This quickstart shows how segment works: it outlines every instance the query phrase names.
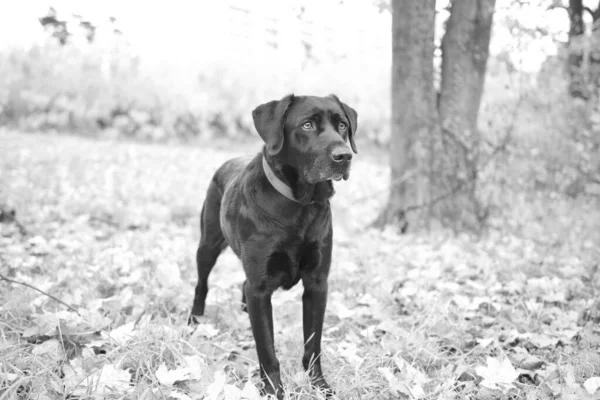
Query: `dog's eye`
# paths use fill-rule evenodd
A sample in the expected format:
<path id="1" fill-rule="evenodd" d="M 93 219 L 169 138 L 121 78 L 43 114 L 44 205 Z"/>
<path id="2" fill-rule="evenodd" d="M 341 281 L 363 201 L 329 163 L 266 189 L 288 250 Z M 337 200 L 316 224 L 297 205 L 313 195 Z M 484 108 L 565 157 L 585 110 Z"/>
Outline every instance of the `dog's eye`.
<path id="1" fill-rule="evenodd" d="M 347 128 L 347 124 L 343 122 L 340 122 L 339 125 L 339 130 L 341 131 L 345 131 Z"/>
<path id="2" fill-rule="evenodd" d="M 302 128 L 305 130 L 312 130 L 313 128 L 313 123 L 310 121 L 308 121 L 306 122 L 302 125 Z"/>

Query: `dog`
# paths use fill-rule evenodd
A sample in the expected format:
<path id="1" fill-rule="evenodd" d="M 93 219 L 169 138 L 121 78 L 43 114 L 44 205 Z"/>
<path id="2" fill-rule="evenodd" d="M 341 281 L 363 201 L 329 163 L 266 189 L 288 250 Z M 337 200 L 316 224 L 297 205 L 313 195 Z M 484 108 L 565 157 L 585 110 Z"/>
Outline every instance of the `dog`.
<path id="1" fill-rule="evenodd" d="M 357 112 L 334 95 L 324 97 L 308 96 L 295 96 L 291 94 L 279 100 L 270 101 L 255 108 L 252 113 L 255 128 L 264 142 L 263 150 L 252 158 L 235 158 L 224 163 L 215 173 L 209 185 L 201 213 L 201 237 L 197 253 L 198 280 L 189 323 L 195 323 L 195 317 L 203 315 L 208 288 L 207 279 L 220 253 L 229 245 L 242 262 L 246 278 L 243 284 L 242 309 L 248 313 L 255 343 L 265 392 L 283 399 L 283 390 L 280 374 L 280 365 L 275 353 L 271 296 L 277 288 L 290 289 L 302 279 L 304 290 L 302 298 L 304 349 L 302 361 L 304 369 L 308 371 L 312 384 L 330 397 L 334 392 L 324 378 L 320 360 L 322 331 L 326 307 L 333 235 L 331 210 L 329 200 L 334 194 L 333 180 L 349 179 L 352 156 L 356 153 L 355 136 L 357 125 Z"/>

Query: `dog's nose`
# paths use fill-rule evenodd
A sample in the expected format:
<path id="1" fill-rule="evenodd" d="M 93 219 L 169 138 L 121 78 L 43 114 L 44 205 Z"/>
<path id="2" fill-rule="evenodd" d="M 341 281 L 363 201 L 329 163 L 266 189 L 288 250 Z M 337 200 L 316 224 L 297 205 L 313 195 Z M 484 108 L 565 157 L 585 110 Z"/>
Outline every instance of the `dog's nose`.
<path id="1" fill-rule="evenodd" d="M 352 158 L 352 154 L 350 150 L 346 148 L 340 147 L 335 149 L 331 152 L 331 156 L 334 162 L 347 162 L 351 160 Z"/>

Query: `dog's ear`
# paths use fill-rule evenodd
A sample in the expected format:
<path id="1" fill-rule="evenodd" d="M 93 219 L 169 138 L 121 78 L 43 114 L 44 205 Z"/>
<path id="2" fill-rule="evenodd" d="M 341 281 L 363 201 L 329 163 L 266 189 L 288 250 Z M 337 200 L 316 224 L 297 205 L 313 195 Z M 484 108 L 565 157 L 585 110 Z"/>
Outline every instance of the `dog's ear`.
<path id="1" fill-rule="evenodd" d="M 284 143 L 284 127 L 287 113 L 294 99 L 294 95 L 290 94 L 282 99 L 268 102 L 259 106 L 252 111 L 252 115 L 255 127 L 257 131 L 265 143 L 269 155 L 277 155 L 281 150 Z"/>
<path id="2" fill-rule="evenodd" d="M 354 137 L 356 133 L 357 125 L 357 112 L 353 108 L 342 102 L 339 99 L 335 94 L 331 94 L 330 96 L 335 99 L 340 106 L 344 112 L 346 117 L 348 120 L 350 125 L 349 128 L 349 132 L 348 136 L 351 147 L 355 154 L 357 152 L 356 143 L 355 145 Z"/>

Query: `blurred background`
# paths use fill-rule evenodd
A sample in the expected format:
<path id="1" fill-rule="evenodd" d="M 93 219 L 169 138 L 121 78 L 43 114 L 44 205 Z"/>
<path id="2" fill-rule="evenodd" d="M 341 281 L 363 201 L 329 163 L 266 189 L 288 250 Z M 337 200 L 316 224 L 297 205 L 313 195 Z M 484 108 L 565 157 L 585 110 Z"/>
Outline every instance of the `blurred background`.
<path id="1" fill-rule="evenodd" d="M 331 203 L 335 231 L 323 357 L 326 374 L 342 399 L 597 399 L 600 380 L 600 40 L 599 0 L 180 0 L 163 1 L 0 0 L 0 398 L 167 398 L 190 399 L 215 398 L 222 389 L 228 399 L 240 399 L 258 372 L 251 330 L 240 303 L 244 272 L 232 251 L 223 252 L 211 277 L 206 322 L 191 335 L 186 326 L 197 277 L 195 265 L 200 209 L 214 170 L 231 157 L 259 152 L 262 144 L 250 114 L 259 104 L 290 94 L 336 95 L 358 112 L 357 149 L 349 181 L 336 183 Z M 301 370 L 301 286 L 273 296 L 277 349 L 290 399 L 317 398 Z"/>
<path id="2" fill-rule="evenodd" d="M 291 93 L 336 94 L 359 111 L 359 136 L 363 149 L 370 147 L 386 152 L 394 136 L 407 135 L 407 127 L 398 127 L 392 135 L 392 8 L 398 7 L 400 15 L 412 15 L 405 3 L 380 0 L 349 1 L 345 0 L 179 1 L 161 2 L 114 1 L 90 2 L 73 0 L 31 1 L 0 5 L 0 125 L 22 132 L 47 132 L 159 142 L 205 141 L 215 138 L 256 139 L 250 112 L 257 104 Z M 600 17 L 600 6 L 594 1 L 570 0 L 461 1 L 474 9 L 491 6 L 489 53 L 483 51 L 482 100 L 473 106 L 477 141 L 456 139 L 451 153 L 460 154 L 450 175 L 468 177 L 436 184 L 437 188 L 400 201 L 418 208 L 474 181 L 493 183 L 496 191 L 508 182 L 519 190 L 548 191 L 572 196 L 597 197 L 600 191 L 598 73 L 600 45 L 597 40 L 596 22 Z M 443 87 L 442 43 L 453 8 L 448 0 L 427 1 L 425 7 L 435 12 L 418 23 L 434 36 L 431 51 L 431 93 L 437 93 L 437 106 L 427 112 L 429 121 L 440 116 L 443 133 L 460 137 L 463 133 L 451 132 L 445 114 L 459 112 L 442 105 L 461 101 Z M 458 227 L 480 225 L 492 211 L 488 206 L 495 193 L 476 188 L 473 216 Z M 392 168 L 392 182 L 412 167 L 406 163 Z M 465 76 L 450 83 L 466 87 L 471 84 L 466 70 Z M 475 30 L 464 30 L 465 43 L 478 35 L 475 19 Z M 420 157 L 418 148 L 412 156 L 393 153 L 402 158 Z M 449 166 L 438 165 L 423 176 Z M 396 59 L 397 66 L 407 65 L 407 60 Z M 450 219 L 462 219 L 451 212 Z M 418 41 L 408 45 L 418 49 Z"/>

